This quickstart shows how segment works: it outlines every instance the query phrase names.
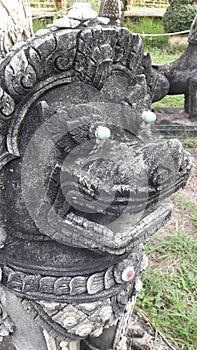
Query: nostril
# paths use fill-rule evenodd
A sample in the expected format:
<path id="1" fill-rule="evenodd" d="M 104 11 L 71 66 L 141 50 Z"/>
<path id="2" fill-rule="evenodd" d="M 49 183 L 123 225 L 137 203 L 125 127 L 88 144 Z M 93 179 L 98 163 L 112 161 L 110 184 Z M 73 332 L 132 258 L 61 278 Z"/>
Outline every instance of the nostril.
<path id="1" fill-rule="evenodd" d="M 167 142 L 168 148 L 170 152 L 170 154 L 174 163 L 174 164 L 176 171 L 180 171 L 179 170 L 182 166 L 183 165 L 184 151 L 183 147 L 180 141 L 178 140 L 172 139 L 174 140 L 168 140 Z"/>
<path id="2" fill-rule="evenodd" d="M 158 186 L 163 184 L 167 182 L 169 180 L 170 174 L 170 170 L 166 168 L 158 168 L 156 169 L 155 169 L 154 173 L 151 174 L 151 181 L 154 186 Z"/>
<path id="3" fill-rule="evenodd" d="M 184 153 L 186 154 L 183 154 L 182 160 L 179 170 L 179 172 L 190 170 L 192 167 L 193 162 L 192 161 L 191 157 L 188 153 Z"/>

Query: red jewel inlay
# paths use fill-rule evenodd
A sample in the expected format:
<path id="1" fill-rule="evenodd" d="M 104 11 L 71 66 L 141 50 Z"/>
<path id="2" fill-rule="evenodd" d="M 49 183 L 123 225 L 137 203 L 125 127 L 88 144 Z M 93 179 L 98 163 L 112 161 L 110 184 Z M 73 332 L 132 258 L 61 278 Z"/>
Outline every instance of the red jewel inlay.
<path id="1" fill-rule="evenodd" d="M 127 274 L 127 279 L 130 280 L 133 276 L 133 271 L 128 271 Z"/>

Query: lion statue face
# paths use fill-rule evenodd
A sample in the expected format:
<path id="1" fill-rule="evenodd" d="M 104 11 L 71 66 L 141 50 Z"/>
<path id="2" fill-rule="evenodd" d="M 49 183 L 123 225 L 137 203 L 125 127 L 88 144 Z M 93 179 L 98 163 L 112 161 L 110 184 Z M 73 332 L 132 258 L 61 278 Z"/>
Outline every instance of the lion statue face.
<path id="1" fill-rule="evenodd" d="M 138 35 L 133 34 L 125 29 L 93 24 L 89 27 L 62 28 L 39 35 L 17 49 L 3 62 L 0 68 L 2 78 L 0 90 L 1 102 L 0 106 L 1 118 L 1 147 L 0 151 L 2 208 L 1 224 L 1 265 L 9 269 L 3 272 L 3 283 L 19 293 L 31 296 L 37 291 L 40 298 L 45 298 L 49 274 L 54 282 L 56 277 L 67 279 L 60 282 L 57 293 L 52 292 L 50 298 L 70 299 L 70 275 L 75 276 L 82 275 L 83 284 L 86 275 L 109 267 L 127 258 L 140 244 L 144 244 L 150 235 L 163 225 L 170 215 L 172 206 L 167 200 L 170 195 L 186 184 L 191 168 L 191 160 L 178 141 L 174 140 L 155 142 L 152 137 L 147 122 L 143 116 L 151 107 L 151 63 L 149 58 L 145 59 L 142 42 Z M 38 283 L 40 272 L 44 279 Z M 44 284 L 44 292 L 38 289 Z"/>

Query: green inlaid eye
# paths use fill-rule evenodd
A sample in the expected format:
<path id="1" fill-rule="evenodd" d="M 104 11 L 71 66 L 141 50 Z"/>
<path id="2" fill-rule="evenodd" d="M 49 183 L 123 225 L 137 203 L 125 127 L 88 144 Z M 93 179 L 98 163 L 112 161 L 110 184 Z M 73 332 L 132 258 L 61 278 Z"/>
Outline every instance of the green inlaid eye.
<path id="1" fill-rule="evenodd" d="M 151 110 L 146 110 L 148 111 L 144 111 L 142 114 L 142 117 L 144 121 L 148 124 L 154 123 L 156 120 L 156 115 L 155 113 L 150 111 Z"/>
<path id="2" fill-rule="evenodd" d="M 111 136 L 111 132 L 109 128 L 108 127 L 100 126 L 96 129 L 95 134 L 96 138 L 100 140 L 106 140 L 110 138 Z"/>

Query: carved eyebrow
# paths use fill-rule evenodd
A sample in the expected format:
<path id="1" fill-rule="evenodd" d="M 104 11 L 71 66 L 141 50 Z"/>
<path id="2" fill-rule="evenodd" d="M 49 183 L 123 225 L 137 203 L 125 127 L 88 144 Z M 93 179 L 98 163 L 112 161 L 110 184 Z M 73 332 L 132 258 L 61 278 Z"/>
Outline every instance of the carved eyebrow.
<path id="1" fill-rule="evenodd" d="M 91 124 L 91 120 L 90 116 L 83 116 L 83 115 L 77 119 L 73 120 L 69 120 L 69 115 L 66 111 L 62 112 L 59 112 L 52 107 L 48 105 L 47 101 L 41 100 L 37 105 L 37 110 L 40 118 L 44 123 L 43 127 L 44 126 L 47 131 L 47 132 L 56 143 L 60 138 L 74 129 L 78 128 L 78 127 L 82 128 L 82 125 L 87 125 L 87 126 Z"/>

